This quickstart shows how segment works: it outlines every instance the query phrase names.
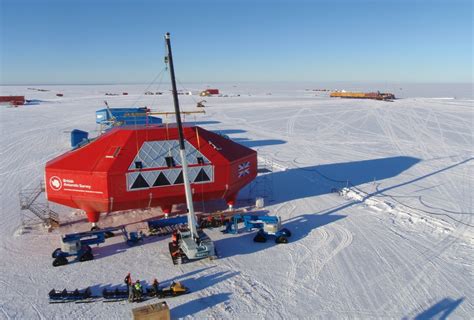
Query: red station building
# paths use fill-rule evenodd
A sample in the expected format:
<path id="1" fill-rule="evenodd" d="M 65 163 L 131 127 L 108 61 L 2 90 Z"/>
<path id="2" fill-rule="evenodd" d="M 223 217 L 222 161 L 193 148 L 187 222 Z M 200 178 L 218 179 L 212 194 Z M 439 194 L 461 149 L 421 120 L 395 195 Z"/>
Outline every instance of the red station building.
<path id="1" fill-rule="evenodd" d="M 178 131 L 175 126 L 154 125 L 141 127 L 127 126 L 114 128 L 91 142 L 79 148 L 67 152 L 48 162 L 45 169 L 45 183 L 48 200 L 57 203 L 86 211 L 89 222 L 96 223 L 99 219 L 101 213 L 160 206 L 165 213 L 170 213 L 173 204 L 185 203 L 185 197 L 181 163 L 179 155 Z M 196 126 L 183 127 L 186 144 L 186 155 L 189 167 L 188 172 L 194 201 L 225 199 L 229 206 L 234 205 L 238 192 L 257 176 L 257 152 L 217 134 Z"/>

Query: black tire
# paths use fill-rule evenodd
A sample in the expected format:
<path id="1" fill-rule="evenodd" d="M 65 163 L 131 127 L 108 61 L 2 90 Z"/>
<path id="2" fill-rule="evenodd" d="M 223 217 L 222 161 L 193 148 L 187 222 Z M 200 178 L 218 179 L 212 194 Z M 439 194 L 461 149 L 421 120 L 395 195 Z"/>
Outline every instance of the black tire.
<path id="1" fill-rule="evenodd" d="M 287 237 L 291 237 L 291 233 L 290 230 L 286 229 L 288 228 L 284 228 L 280 231 Z"/>
<path id="2" fill-rule="evenodd" d="M 54 250 L 52 254 L 52 258 L 56 258 L 58 253 L 61 251 L 61 248 L 58 248 Z"/>
<path id="3" fill-rule="evenodd" d="M 93 226 L 90 230 L 91 231 L 97 231 L 101 229 L 97 226 Z"/>
<path id="4" fill-rule="evenodd" d="M 288 243 L 288 241 L 287 237 L 286 237 L 283 235 L 280 236 L 275 239 L 275 242 L 278 244 L 284 243 L 284 244 Z"/>
<path id="5" fill-rule="evenodd" d="M 52 265 L 55 267 L 64 265 L 68 264 L 68 260 L 64 257 L 58 257 L 53 261 Z"/>
<path id="6" fill-rule="evenodd" d="M 83 262 L 86 261 L 93 260 L 94 257 L 93 256 L 91 252 L 92 251 L 86 251 L 79 259 L 79 261 Z"/>
<path id="7" fill-rule="evenodd" d="M 254 242 L 263 243 L 265 243 L 267 240 L 265 236 L 260 233 L 256 233 L 258 234 L 253 238 Z"/>

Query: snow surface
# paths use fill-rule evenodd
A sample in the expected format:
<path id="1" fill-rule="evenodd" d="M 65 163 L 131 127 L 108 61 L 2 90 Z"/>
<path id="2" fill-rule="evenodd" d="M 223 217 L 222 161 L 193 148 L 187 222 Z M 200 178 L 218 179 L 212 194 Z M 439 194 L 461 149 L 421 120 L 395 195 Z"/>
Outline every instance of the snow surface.
<path id="1" fill-rule="evenodd" d="M 52 289 L 91 287 L 96 295 L 104 288 L 121 284 L 126 273 L 131 272 L 133 278 L 150 282 L 155 276 L 164 284 L 177 279 L 191 289 L 191 294 L 167 300 L 174 318 L 251 319 L 429 318 L 434 317 L 471 318 L 473 314 L 473 138 L 474 118 L 472 92 L 454 93 L 432 89 L 430 95 L 413 87 L 406 98 L 390 102 L 332 99 L 327 93 L 310 91 L 322 86 L 216 84 L 227 97 L 207 97 L 206 115 L 186 118 L 208 129 L 219 131 L 236 141 L 258 150 L 260 160 L 273 164 L 273 172 L 257 177 L 258 183 L 240 193 L 240 206 L 248 206 L 262 187 L 267 187 L 266 209 L 270 215 L 279 215 L 293 234 L 288 245 L 259 244 L 252 242 L 253 234 L 225 235 L 215 229 L 208 232 L 218 248 L 220 259 L 173 266 L 169 258 L 166 238 L 150 238 L 141 246 L 129 248 L 118 237 L 94 249 L 96 260 L 53 269 L 51 253 L 59 245 L 60 233 L 89 229 L 78 210 L 52 205 L 68 225 L 50 233 L 37 229 L 22 230 L 18 194 L 20 189 L 37 185 L 42 178 L 45 162 L 69 149 L 69 132 L 76 127 L 96 135 L 95 110 L 103 107 L 103 99 L 112 107 L 147 106 L 164 111 L 172 111 L 171 97 L 167 88 L 150 88 L 166 92 L 163 96 L 143 96 L 146 86 L 133 85 L 97 86 L 38 86 L 52 91 L 38 92 L 22 87 L 1 87 L 1 94 L 22 94 L 34 102 L 14 109 L 0 105 L 1 132 L 0 174 L 1 180 L 0 271 L 0 318 L 9 319 L 113 319 L 130 318 L 133 305 L 127 303 L 49 304 L 47 293 Z M 125 215 L 115 213 L 101 219 L 102 226 L 144 220 L 160 213 L 158 208 L 142 212 L 133 211 Z M 190 111 L 201 98 L 194 96 L 180 96 L 182 108 Z M 204 209 L 223 209 L 223 203 L 204 204 Z M 129 96 L 105 96 L 106 92 L 121 93 L 125 91 Z M 189 90 L 198 92 L 206 86 L 190 85 Z M 59 92 L 65 95 L 61 98 L 54 96 Z"/>

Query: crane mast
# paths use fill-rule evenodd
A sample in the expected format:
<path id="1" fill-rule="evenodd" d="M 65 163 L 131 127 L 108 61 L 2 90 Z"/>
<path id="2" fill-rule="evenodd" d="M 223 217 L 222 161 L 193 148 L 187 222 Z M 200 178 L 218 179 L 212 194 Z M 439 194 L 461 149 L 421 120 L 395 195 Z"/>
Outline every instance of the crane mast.
<path id="1" fill-rule="evenodd" d="M 193 238 L 197 237 L 196 220 L 193 203 L 191 185 L 188 176 L 188 168 L 185 150 L 185 146 L 181 118 L 177 89 L 176 84 L 172 53 L 170 37 L 170 33 L 166 33 L 165 38 L 167 50 L 167 58 L 169 66 L 172 88 L 172 92 L 177 126 L 178 126 L 180 154 L 182 165 L 183 178 L 184 182 L 187 207 L 188 212 L 187 213 L 188 227 L 191 233 L 191 237 Z"/>

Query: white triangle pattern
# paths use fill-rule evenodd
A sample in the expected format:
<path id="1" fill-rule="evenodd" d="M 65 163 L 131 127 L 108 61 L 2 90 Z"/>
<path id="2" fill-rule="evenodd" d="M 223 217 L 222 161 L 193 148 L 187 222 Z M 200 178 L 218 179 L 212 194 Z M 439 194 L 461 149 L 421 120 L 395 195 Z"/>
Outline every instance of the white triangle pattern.
<path id="1" fill-rule="evenodd" d="M 163 173 L 172 186 L 182 170 L 181 168 L 171 168 L 171 169 L 144 171 L 139 172 L 139 171 L 130 172 L 126 173 L 127 187 L 127 191 L 140 190 L 145 188 L 135 189 L 130 189 L 139 175 L 140 173 L 147 182 L 150 187 L 148 188 L 164 187 L 162 186 L 158 186 L 154 187 L 153 185 L 160 173 Z M 210 165 L 203 166 L 189 167 L 188 172 L 190 181 L 195 184 L 209 183 L 214 181 L 213 177 L 214 167 Z M 201 169 L 203 169 L 210 179 L 210 181 L 194 182 Z"/>
<path id="2" fill-rule="evenodd" d="M 142 168 L 158 168 L 167 167 L 165 157 L 170 156 L 174 158 L 176 165 L 181 165 L 179 150 L 179 140 L 163 140 L 161 141 L 148 141 L 144 142 L 139 151 L 130 165 L 128 170 L 136 170 L 135 162 L 142 161 Z M 188 164 L 198 164 L 197 157 L 202 157 L 206 164 L 210 163 L 208 159 L 191 144 L 187 140 L 185 143 L 186 157 Z"/>
<path id="3" fill-rule="evenodd" d="M 181 169 L 169 169 L 165 170 L 160 170 L 165 176 L 171 184 L 174 184 L 174 182 L 177 178 L 179 175 L 181 171 Z"/>
<path id="4" fill-rule="evenodd" d="M 127 190 L 131 190 L 131 188 L 133 184 L 138 176 L 139 172 L 129 172 L 131 173 L 127 173 Z"/>
<path id="5" fill-rule="evenodd" d="M 141 173 L 143 177 L 147 182 L 149 186 L 153 186 L 154 183 L 157 177 L 158 177 L 159 171 L 143 171 L 145 172 L 141 172 Z"/>

